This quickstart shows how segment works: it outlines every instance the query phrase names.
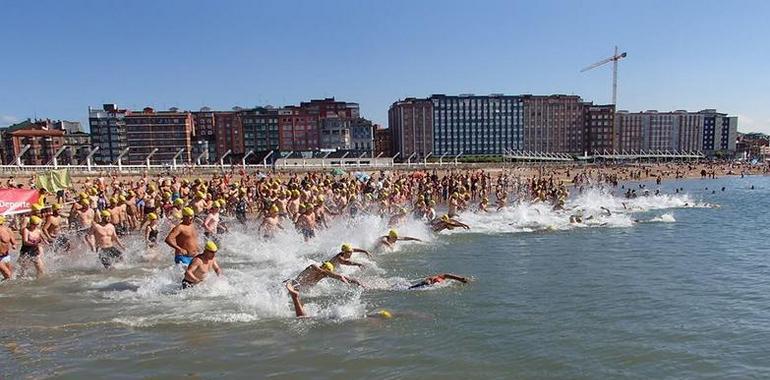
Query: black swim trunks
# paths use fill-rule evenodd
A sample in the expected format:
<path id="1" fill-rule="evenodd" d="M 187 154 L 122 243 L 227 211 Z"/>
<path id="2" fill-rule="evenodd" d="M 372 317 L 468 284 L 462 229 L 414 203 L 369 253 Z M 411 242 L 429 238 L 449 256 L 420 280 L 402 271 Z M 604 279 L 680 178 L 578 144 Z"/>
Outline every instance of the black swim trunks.
<path id="1" fill-rule="evenodd" d="M 112 267 L 112 265 L 122 257 L 122 252 L 113 246 L 108 248 L 101 248 L 99 251 L 99 258 L 103 266 L 108 269 Z"/>
<path id="2" fill-rule="evenodd" d="M 39 247 L 35 245 L 22 245 L 21 250 L 20 248 L 19 259 L 22 260 L 32 260 L 36 259 L 39 255 Z"/>
<path id="3" fill-rule="evenodd" d="M 186 279 L 183 279 L 181 287 L 182 290 L 187 289 L 195 286 L 196 284 L 191 282 Z"/>

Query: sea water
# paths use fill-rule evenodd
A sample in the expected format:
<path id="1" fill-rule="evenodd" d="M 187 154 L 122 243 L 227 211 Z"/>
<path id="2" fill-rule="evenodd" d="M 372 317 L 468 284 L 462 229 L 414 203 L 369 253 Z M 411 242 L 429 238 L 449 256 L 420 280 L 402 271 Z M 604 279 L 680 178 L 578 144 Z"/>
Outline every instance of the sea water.
<path id="1" fill-rule="evenodd" d="M 770 177 L 667 181 L 661 187 L 645 183 L 652 194 L 658 187 L 663 194 L 624 198 L 627 187 L 643 193 L 636 183 L 627 183 L 625 189 L 592 190 L 570 196 L 566 211 L 555 211 L 543 204 L 514 204 L 498 212 L 460 215 L 472 229 L 434 233 L 415 220 L 398 227 L 400 234 L 420 238 L 425 242 L 399 243 L 396 250 L 353 256 L 366 267 L 339 269 L 366 284 L 366 290 L 326 279 L 302 295 L 310 318 L 296 319 L 282 282 L 308 266 L 336 254 L 343 242 L 366 248 L 388 231 L 387 222 L 371 215 L 337 223 L 306 244 L 289 226 L 273 240 L 262 240 L 255 227 L 237 228 L 223 239 L 218 257 L 224 276 L 210 275 L 205 284 L 180 292 L 182 273 L 165 246 L 149 253 L 138 238 L 127 238 L 127 261 L 106 272 L 92 253 L 46 254 L 49 275 L 41 280 L 19 279 L 0 284 L 0 378 L 127 378 L 148 377 L 328 378 L 570 378 L 770 378 L 770 249 L 768 245 Z M 407 290 L 409 285 L 428 275 L 446 272 L 473 277 L 471 284 L 446 283 L 421 290 Z M 389 310 L 393 319 L 372 317 L 378 310 Z M 569 223 L 569 215 L 581 215 L 584 223 Z"/>

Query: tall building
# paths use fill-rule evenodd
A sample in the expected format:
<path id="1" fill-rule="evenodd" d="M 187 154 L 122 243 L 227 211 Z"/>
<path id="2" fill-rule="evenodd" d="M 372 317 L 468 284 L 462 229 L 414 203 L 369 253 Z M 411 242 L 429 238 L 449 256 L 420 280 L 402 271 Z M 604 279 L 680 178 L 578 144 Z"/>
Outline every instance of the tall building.
<path id="1" fill-rule="evenodd" d="M 585 109 L 586 105 L 579 96 L 571 95 L 551 95 L 545 96 L 523 95 L 523 149 L 527 151 L 541 152 L 583 154 L 585 147 Z"/>
<path id="2" fill-rule="evenodd" d="M 59 163 L 66 164 L 80 165 L 85 164 L 88 155 L 91 149 L 91 135 L 82 131 L 72 133 L 65 131 L 64 136 L 64 144 L 70 148 L 63 152 L 59 159 Z"/>
<path id="3" fill-rule="evenodd" d="M 701 151 L 710 156 L 720 151 L 728 155 L 734 154 L 737 135 L 737 117 L 731 117 L 712 109 L 697 112 L 689 112 L 682 110 L 670 112 L 659 112 L 655 110 L 633 113 L 626 111 L 618 111 L 615 118 L 616 142 L 616 150 L 623 151 L 655 150 L 664 151 Z"/>
<path id="4" fill-rule="evenodd" d="M 130 148 L 127 159 L 128 164 L 144 164 L 146 156 L 157 147 L 157 151 L 152 158 L 152 162 L 170 162 L 180 149 L 184 148 L 185 152 L 181 155 L 180 160 L 189 162 L 191 160 L 192 144 L 195 134 L 192 115 L 189 111 L 180 111 L 173 108 L 168 111 L 156 111 L 150 107 L 146 107 L 140 112 L 129 112 L 123 117 L 126 133 L 126 143 Z"/>
<path id="5" fill-rule="evenodd" d="M 615 105 L 598 105 L 586 104 L 584 108 L 585 112 L 584 120 L 585 124 L 584 131 L 585 129 L 585 152 L 590 155 L 596 152 L 612 151 L 615 147 L 615 138 L 614 127 L 615 109 Z"/>
<path id="6" fill-rule="evenodd" d="M 699 112 L 703 118 L 703 138 L 702 145 L 704 153 L 708 155 L 714 155 L 718 152 L 732 156 L 736 150 L 737 132 L 737 117 L 729 117 L 723 113 L 719 113 L 714 109 L 707 109 Z"/>
<path id="7" fill-rule="evenodd" d="M 228 151 L 230 151 L 228 162 L 232 162 L 233 159 L 237 159 L 244 154 L 244 150 L 243 129 L 241 119 L 239 115 L 240 110 L 232 111 L 220 111 L 214 112 L 214 122 L 216 151 L 217 155 L 210 157 L 210 161 L 218 161 Z"/>
<path id="8" fill-rule="evenodd" d="M 457 96 L 433 95 L 429 99 L 432 104 L 433 118 L 433 155 L 440 155 L 446 154 L 455 155 L 462 153 L 466 155 L 501 155 L 507 150 L 518 150 L 522 148 L 523 105 L 521 97 L 496 94 L 485 96 L 470 95 L 466 94 Z"/>
<path id="9" fill-rule="evenodd" d="M 351 119 L 346 117 L 329 116 L 321 119 L 320 124 L 320 149 L 345 150 L 350 150 L 352 145 L 351 130 Z"/>
<path id="10" fill-rule="evenodd" d="M 375 156 L 382 155 L 388 157 L 392 157 L 393 155 L 391 147 L 391 131 L 387 128 L 383 128 L 378 125 L 374 125 L 374 150 L 373 155 Z"/>
<path id="11" fill-rule="evenodd" d="M 279 113 L 277 109 L 261 107 L 255 107 L 257 108 L 239 111 L 243 133 L 244 152 L 254 151 L 256 153 L 262 154 L 272 150 L 278 149 L 280 145 L 279 122 Z M 255 155 L 252 159 L 257 159 Z"/>
<path id="12" fill-rule="evenodd" d="M 434 148 L 433 144 L 434 140 L 433 129 L 433 103 L 428 99 L 407 98 L 396 102 L 390 106 L 388 114 L 388 123 L 391 134 L 391 142 L 394 155 L 398 154 L 400 159 L 404 161 L 413 154 L 418 157 L 424 157 L 429 153 L 433 152 Z"/>
<path id="13" fill-rule="evenodd" d="M 371 155 L 374 148 L 374 126 L 371 121 L 361 117 L 353 119 L 350 125 L 351 145 L 350 149 L 358 156 L 362 154 Z"/>
<path id="14" fill-rule="evenodd" d="M 32 121 L 28 119 L 22 122 L 9 126 L 1 130 L 0 137 L 3 143 L 3 163 L 13 163 L 15 157 L 21 153 L 25 146 L 29 146 L 28 150 L 22 157 L 22 163 L 29 165 L 45 165 L 51 162 L 55 154 L 61 147 L 65 145 L 64 135 L 64 131 L 54 128 L 54 123 L 50 120 L 38 120 Z"/>
<path id="15" fill-rule="evenodd" d="M 201 163 L 207 163 L 211 160 L 215 160 L 218 156 L 216 141 L 215 112 L 208 107 L 202 107 L 198 112 L 192 112 L 193 126 L 195 134 L 195 138 L 192 142 L 193 150 L 190 158 L 194 161 L 201 156 Z"/>
<path id="16" fill-rule="evenodd" d="M 288 106 L 278 110 L 278 126 L 280 131 L 279 140 L 280 149 L 284 151 L 297 151 L 318 150 L 320 146 L 319 125 L 319 118 L 318 114 L 312 114 L 307 110 L 300 107 L 292 106 Z"/>
<path id="17" fill-rule="evenodd" d="M 643 131 L 647 129 L 642 127 L 646 124 L 644 115 L 640 113 L 630 113 L 627 111 L 623 110 L 617 112 L 615 118 L 615 149 L 618 151 L 637 152 L 643 149 Z"/>
<path id="18" fill-rule="evenodd" d="M 114 104 L 104 104 L 101 109 L 89 108 L 89 122 L 92 144 L 100 149 L 94 155 L 93 159 L 96 163 L 107 164 L 115 162 L 123 149 L 127 148 L 127 137 L 124 119 L 126 115 L 129 111 L 125 109 L 120 109 Z"/>

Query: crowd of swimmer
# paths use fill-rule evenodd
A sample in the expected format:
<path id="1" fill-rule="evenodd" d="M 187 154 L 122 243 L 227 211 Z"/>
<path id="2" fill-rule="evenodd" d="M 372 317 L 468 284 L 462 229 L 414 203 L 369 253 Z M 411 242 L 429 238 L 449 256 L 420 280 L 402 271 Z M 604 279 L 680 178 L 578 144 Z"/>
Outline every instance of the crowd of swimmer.
<path id="1" fill-rule="evenodd" d="M 270 240 L 278 231 L 293 228 L 307 241 L 314 238 L 318 230 L 328 228 L 335 218 L 372 214 L 387 219 L 391 229 L 375 243 L 378 249 L 392 248 L 398 241 L 419 239 L 399 235 L 396 228 L 410 217 L 423 221 L 436 233 L 447 229 L 472 228 L 457 219 L 461 211 L 490 212 L 504 208 L 511 193 L 520 201 L 548 202 L 556 209 L 563 207 L 568 194 L 566 186 L 552 177 L 521 178 L 504 171 L 494 174 L 480 170 L 449 172 L 440 176 L 435 172 L 381 172 L 372 176 L 351 174 L 339 176 L 321 173 L 296 174 L 282 177 L 261 174 L 231 173 L 216 175 L 208 180 L 157 176 L 122 180 L 116 177 L 83 180 L 72 193 L 60 194 L 56 203 L 48 205 L 42 195 L 41 203 L 32 205 L 31 212 L 7 223 L 0 217 L 0 270 L 6 280 L 14 275 L 9 253 L 19 247 L 19 274 L 24 276 L 34 268 L 38 277 L 45 273 L 44 252 L 64 252 L 86 247 L 106 269 L 114 269 L 114 264 L 124 259 L 126 248 L 121 239 L 128 235 L 141 236 L 150 251 L 160 251 L 159 228 L 170 228 L 163 241 L 172 250 L 174 263 L 186 267 L 181 287 L 186 289 L 202 282 L 211 270 L 220 275 L 222 270 L 216 260 L 222 235 L 239 225 L 256 222 L 258 235 Z M 303 269 L 296 278 L 285 283 L 298 317 L 306 315 L 299 294 L 325 278 L 363 286 L 358 280 L 336 273 L 334 269 L 341 265 L 361 266 L 351 259 L 354 253 L 372 254 L 368 251 L 345 243 L 337 254 L 327 260 Z M 428 277 L 412 286 L 422 287 L 449 279 L 467 283 L 466 277 L 445 273 Z M 580 184 L 596 181 L 595 177 L 580 175 Z M 70 208 L 65 221 L 63 214 L 64 203 Z M 600 181 L 612 182 L 611 178 L 599 177 Z M 447 211 L 439 216 L 437 207 Z M 21 235 L 20 245 L 15 237 Z"/>

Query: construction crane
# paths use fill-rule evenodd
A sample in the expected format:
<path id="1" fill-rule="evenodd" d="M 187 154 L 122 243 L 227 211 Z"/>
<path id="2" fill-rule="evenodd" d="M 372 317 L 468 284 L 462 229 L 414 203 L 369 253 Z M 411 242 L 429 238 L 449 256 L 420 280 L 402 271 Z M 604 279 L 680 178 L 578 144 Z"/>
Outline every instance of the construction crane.
<path id="1" fill-rule="evenodd" d="M 618 54 L 618 48 L 619 47 L 615 46 L 614 55 L 608 58 L 602 60 L 582 69 L 581 72 L 587 71 L 611 62 L 613 63 L 612 80 L 613 80 L 612 91 L 612 104 L 616 106 L 617 94 L 617 81 L 618 61 L 622 59 L 627 57 L 627 53 L 625 52 Z"/>

